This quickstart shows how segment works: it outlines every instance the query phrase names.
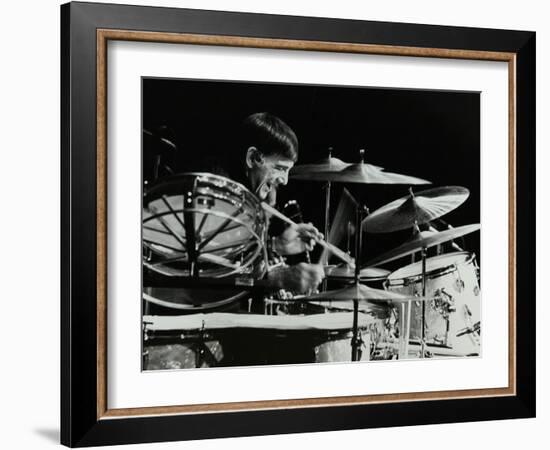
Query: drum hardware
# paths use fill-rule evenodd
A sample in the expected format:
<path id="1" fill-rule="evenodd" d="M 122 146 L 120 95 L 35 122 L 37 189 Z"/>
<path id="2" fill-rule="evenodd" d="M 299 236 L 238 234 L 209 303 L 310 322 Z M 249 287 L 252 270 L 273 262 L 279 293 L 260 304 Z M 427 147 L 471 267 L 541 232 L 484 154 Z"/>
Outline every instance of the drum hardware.
<path id="1" fill-rule="evenodd" d="M 351 251 L 350 245 L 351 247 L 351 242 L 352 226 L 351 221 L 349 221 L 348 220 L 346 229 L 347 233 L 347 246 L 346 244 L 347 253 L 350 254 L 350 249 Z"/>
<path id="2" fill-rule="evenodd" d="M 357 202 L 344 186 L 334 217 L 334 220 L 330 228 L 326 227 L 325 234 L 327 241 L 334 245 L 339 245 L 342 239 L 342 230 L 345 229 L 346 237 L 346 253 L 351 256 L 351 242 L 353 225 L 350 219 L 352 215 L 355 215 L 355 212 L 358 206 Z M 324 249 L 321 255 L 320 262 L 327 264 L 329 253 Z M 325 278 L 323 281 L 322 291 L 326 290 L 329 279 Z M 328 209 L 326 212 L 326 221 L 328 221 Z M 349 275 L 353 278 L 353 273 Z M 330 181 L 326 184 L 330 185 Z M 341 226 L 345 223 L 345 227 Z M 353 267 L 346 264 L 346 266 Z"/>
<path id="3" fill-rule="evenodd" d="M 192 289 L 205 289 L 207 288 L 225 290 L 232 288 L 245 288 L 249 293 L 260 294 L 273 291 L 273 288 L 269 280 L 259 279 L 251 275 L 235 275 L 221 278 L 201 277 L 197 279 L 189 277 L 169 277 L 160 279 L 144 275 L 144 285 L 151 288 Z"/>
<path id="4" fill-rule="evenodd" d="M 147 329 L 155 323 L 151 321 L 144 322 L 144 343 L 147 343 L 149 347 L 156 345 L 164 345 L 164 343 L 177 344 L 185 344 L 186 350 L 192 352 L 195 368 L 200 368 L 206 363 L 208 367 L 216 366 L 218 362 L 207 342 L 214 340 L 212 333 L 208 331 L 204 319 L 200 328 L 196 330 L 179 330 L 179 332 L 155 330 Z M 148 367 L 151 355 L 150 349 L 143 352 L 143 360 L 144 368 Z"/>
<path id="5" fill-rule="evenodd" d="M 291 172 L 290 178 L 299 180 L 324 181 L 325 183 L 325 204 L 324 227 L 324 236 L 328 238 L 330 231 L 330 214 L 331 192 L 331 181 L 326 179 L 325 174 L 328 174 L 341 171 L 350 165 L 337 158 L 332 157 L 333 147 L 328 147 L 328 157 L 312 164 L 306 164 L 295 166 Z M 321 259 L 321 263 L 326 264 L 326 259 Z M 327 255 L 322 255 L 326 258 Z"/>
<path id="6" fill-rule="evenodd" d="M 328 157 L 311 164 L 303 164 L 294 167 L 291 172 L 290 178 L 300 180 L 314 180 L 318 173 L 328 173 L 337 172 L 349 166 L 349 163 L 346 163 L 339 159 L 332 157 L 333 147 L 328 147 Z M 324 236 L 328 239 L 330 228 L 330 212 L 331 190 L 331 182 L 322 177 L 316 180 L 325 182 L 325 209 Z M 326 260 L 322 260 L 322 263 L 326 264 Z"/>
<path id="7" fill-rule="evenodd" d="M 467 327 L 462 329 L 457 332 L 457 336 L 462 336 L 466 334 L 474 333 L 479 334 L 480 328 L 480 322 L 476 322 L 473 327 Z"/>
<path id="8" fill-rule="evenodd" d="M 330 231 L 330 214 L 331 186 L 331 182 L 327 180 L 325 188 L 325 217 L 324 224 L 325 222 L 324 231 L 324 236 L 328 239 Z M 324 254 L 323 256 L 324 258 L 320 261 L 324 264 L 328 263 L 328 254 Z M 330 155 L 331 148 L 329 151 L 329 159 Z"/>
<path id="9" fill-rule="evenodd" d="M 170 130 L 165 126 L 159 128 L 155 133 L 143 128 L 144 146 L 146 146 L 145 142 L 149 143 L 148 147 L 150 147 L 155 157 L 154 162 L 151 182 L 155 182 L 159 179 L 161 168 L 169 175 L 173 175 L 173 170 L 166 164 L 162 163 L 163 156 L 167 156 L 177 150 L 177 146 L 169 139 L 161 135 L 162 131 Z"/>
<path id="10" fill-rule="evenodd" d="M 464 249 L 456 244 L 453 239 L 449 241 L 451 247 L 455 250 L 460 252 L 465 250 Z M 436 247 L 436 255 L 438 255 L 442 254 L 442 244 L 438 244 Z M 439 231 L 431 225 L 429 225 L 428 230 L 429 231 L 434 233 L 438 233 Z M 454 229 L 450 225 L 446 228 L 449 229 Z"/>
<path id="11" fill-rule="evenodd" d="M 425 302 L 422 302 L 421 309 L 421 349 L 420 358 L 424 358 L 426 355 L 425 350 L 426 352 L 426 307 Z M 426 293 L 426 262 L 427 248 L 423 246 L 421 251 L 422 265 L 422 296 L 425 297 Z"/>
<path id="12" fill-rule="evenodd" d="M 339 245 L 343 237 L 346 236 L 346 253 L 351 256 L 351 238 L 354 232 L 353 217 L 358 206 L 357 202 L 345 187 L 342 190 L 342 191 L 330 230 L 328 235 L 325 235 L 326 240 L 333 245 Z M 321 259 L 321 261 L 326 261 L 328 254 L 324 249 Z"/>
<path id="13" fill-rule="evenodd" d="M 355 267 L 355 275 L 354 279 L 355 283 L 359 283 L 360 271 L 361 253 L 363 248 L 362 241 L 363 234 L 360 227 L 366 208 L 358 205 L 356 211 L 356 222 L 355 244 L 356 244 L 355 251 L 356 262 Z M 358 316 L 358 299 L 354 297 L 353 301 L 354 307 L 353 326 L 352 349 L 352 361 L 357 361 L 361 359 L 361 346 L 363 343 L 357 324 Z M 363 149 L 360 154 L 363 158 L 364 151 Z"/>

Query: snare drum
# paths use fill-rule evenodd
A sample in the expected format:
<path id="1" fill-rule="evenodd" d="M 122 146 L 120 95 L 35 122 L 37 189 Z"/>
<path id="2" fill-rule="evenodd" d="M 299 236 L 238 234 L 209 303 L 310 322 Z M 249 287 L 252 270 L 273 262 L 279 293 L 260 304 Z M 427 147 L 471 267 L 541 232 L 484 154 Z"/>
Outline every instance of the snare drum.
<path id="1" fill-rule="evenodd" d="M 436 354 L 447 354 L 443 351 L 439 352 L 438 348 L 452 350 L 451 355 L 480 355 L 480 290 L 475 255 L 467 252 L 456 252 L 428 258 L 426 260 L 426 296 L 436 298 L 426 303 L 425 337 L 429 352 Z M 401 268 L 389 275 L 385 285 L 385 289 L 407 295 L 422 295 L 422 262 L 420 261 Z M 413 301 L 410 319 L 410 339 L 413 344 L 418 343 L 421 338 L 422 322 L 421 305 Z"/>

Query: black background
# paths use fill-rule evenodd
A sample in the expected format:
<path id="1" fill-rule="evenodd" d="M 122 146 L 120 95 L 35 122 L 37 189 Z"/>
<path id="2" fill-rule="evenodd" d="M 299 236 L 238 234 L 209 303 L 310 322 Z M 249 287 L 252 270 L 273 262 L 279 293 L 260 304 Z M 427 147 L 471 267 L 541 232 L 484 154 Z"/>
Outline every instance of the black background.
<path id="1" fill-rule="evenodd" d="M 471 195 L 464 204 L 444 217 L 445 221 L 455 226 L 480 222 L 480 101 L 478 92 L 446 91 L 328 86 L 143 78 L 143 127 L 154 132 L 161 127 L 168 127 L 162 133 L 176 144 L 177 148 L 162 159 L 177 173 L 209 169 L 213 163 L 229 169 L 242 162 L 235 144 L 240 124 L 245 117 L 254 112 L 268 111 L 280 117 L 296 132 L 299 140 L 299 164 L 314 162 L 326 156 L 329 147 L 333 147 L 333 155 L 347 162 L 359 162 L 359 149 L 366 149 L 365 162 L 381 166 L 387 171 L 415 176 L 432 181 L 433 186 L 414 186 L 416 192 L 438 186 L 455 185 L 467 187 Z M 325 192 L 321 182 L 290 180 L 288 186 L 279 189 L 278 202 L 280 206 L 289 199 L 296 199 L 299 203 L 305 220 L 313 223 L 323 232 Z M 409 186 L 401 185 L 368 185 L 348 184 L 346 188 L 371 211 L 406 194 Z M 364 261 L 398 245 L 410 236 L 411 231 L 400 231 L 395 233 L 366 235 Z M 153 149 L 144 139 L 143 152 L 143 171 L 145 180 L 150 180 Z M 479 232 L 456 241 L 467 250 L 475 252 L 479 259 Z M 333 183 L 331 213 L 335 213 L 343 185 Z M 388 265 L 392 270 L 407 263 L 411 260 L 402 259 Z"/>

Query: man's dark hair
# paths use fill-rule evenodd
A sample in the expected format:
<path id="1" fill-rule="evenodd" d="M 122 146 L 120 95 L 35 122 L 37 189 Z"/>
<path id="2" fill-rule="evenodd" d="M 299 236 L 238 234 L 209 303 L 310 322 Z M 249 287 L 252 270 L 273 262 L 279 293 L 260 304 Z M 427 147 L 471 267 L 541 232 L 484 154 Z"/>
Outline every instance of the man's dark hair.
<path id="1" fill-rule="evenodd" d="M 277 117 L 267 112 L 263 112 L 250 115 L 244 120 L 242 125 L 241 144 L 245 150 L 251 147 L 257 148 L 260 153 L 266 156 L 277 155 L 291 160 L 295 162 L 298 158 L 298 140 L 295 133 L 287 124 Z"/>

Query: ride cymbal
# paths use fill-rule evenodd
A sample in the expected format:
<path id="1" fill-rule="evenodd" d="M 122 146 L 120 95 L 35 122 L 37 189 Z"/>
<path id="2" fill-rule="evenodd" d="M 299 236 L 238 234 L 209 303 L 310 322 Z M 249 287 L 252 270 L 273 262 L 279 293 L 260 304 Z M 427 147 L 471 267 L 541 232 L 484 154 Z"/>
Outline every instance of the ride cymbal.
<path id="1" fill-rule="evenodd" d="M 372 233 L 381 233 L 397 231 L 413 227 L 415 224 L 421 224 L 429 222 L 446 214 L 461 205 L 469 197 L 469 190 L 463 187 L 457 186 L 447 186 L 426 190 L 415 194 L 410 188 L 410 194 L 389 203 L 376 210 L 363 220 L 362 224 L 363 230 Z"/>

